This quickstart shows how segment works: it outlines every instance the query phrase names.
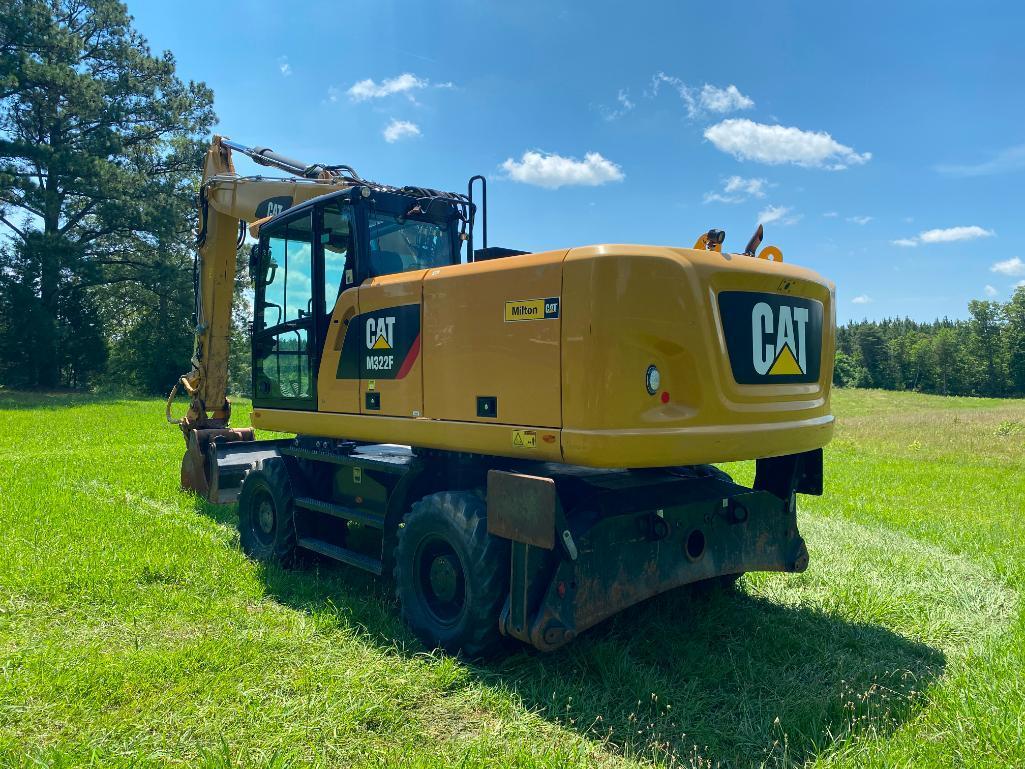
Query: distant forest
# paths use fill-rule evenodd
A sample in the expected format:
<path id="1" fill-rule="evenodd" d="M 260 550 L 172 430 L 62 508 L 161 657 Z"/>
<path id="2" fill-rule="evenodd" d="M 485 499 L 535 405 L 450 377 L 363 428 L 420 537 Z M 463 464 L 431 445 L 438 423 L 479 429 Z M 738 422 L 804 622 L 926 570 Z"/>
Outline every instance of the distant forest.
<path id="1" fill-rule="evenodd" d="M 834 383 L 840 386 L 909 390 L 946 395 L 968 395 L 1002 397 L 1025 395 L 1025 286 L 1019 286 L 1009 302 L 973 300 L 968 305 L 970 318 L 966 320 L 939 320 L 929 323 L 920 323 L 908 319 L 852 322 L 837 329 L 837 348 Z"/>

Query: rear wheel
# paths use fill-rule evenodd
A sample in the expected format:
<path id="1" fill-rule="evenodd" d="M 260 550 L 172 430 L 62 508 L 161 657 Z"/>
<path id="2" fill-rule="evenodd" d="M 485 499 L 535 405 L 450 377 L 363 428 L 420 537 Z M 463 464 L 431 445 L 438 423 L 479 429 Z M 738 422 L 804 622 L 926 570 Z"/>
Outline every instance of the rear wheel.
<path id="1" fill-rule="evenodd" d="M 251 558 L 264 562 L 276 562 L 287 566 L 295 563 L 297 551 L 292 499 L 293 495 L 286 465 L 283 459 L 276 457 L 262 461 L 246 475 L 241 488 L 238 505 L 240 542 L 242 550 Z"/>
<path id="2" fill-rule="evenodd" d="M 484 656 L 497 650 L 502 640 L 498 628 L 499 613 L 508 592 L 509 550 L 508 541 L 487 534 L 486 504 L 481 494 L 474 492 L 444 492 L 427 496 L 414 505 L 397 534 L 394 573 L 397 594 L 403 618 L 422 642 L 430 648 L 441 647 L 452 653 L 461 652 L 471 657 Z"/>

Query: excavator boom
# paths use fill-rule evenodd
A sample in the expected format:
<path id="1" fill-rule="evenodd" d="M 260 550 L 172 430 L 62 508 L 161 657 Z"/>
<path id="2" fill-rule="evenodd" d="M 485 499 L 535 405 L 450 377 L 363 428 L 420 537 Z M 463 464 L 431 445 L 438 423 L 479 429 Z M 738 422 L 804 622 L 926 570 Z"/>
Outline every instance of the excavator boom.
<path id="1" fill-rule="evenodd" d="M 191 371 L 181 377 L 169 396 L 166 413 L 168 421 L 181 426 L 187 447 L 182 466 L 182 486 L 205 496 L 209 494 L 208 448 L 212 440 L 247 441 L 254 439 L 252 428 L 230 429 L 230 404 L 227 398 L 231 328 L 238 247 L 244 242 L 246 223 L 256 223 L 305 200 L 352 186 L 362 181 L 351 167 L 312 165 L 291 159 L 265 148 L 251 148 L 216 135 L 205 156 L 199 199 L 197 246 L 195 343 Z M 239 177 L 232 162 L 232 151 L 243 153 L 259 164 L 295 174 L 296 178 Z M 186 415 L 178 420 L 170 413 L 175 398 L 182 388 L 191 399 Z"/>

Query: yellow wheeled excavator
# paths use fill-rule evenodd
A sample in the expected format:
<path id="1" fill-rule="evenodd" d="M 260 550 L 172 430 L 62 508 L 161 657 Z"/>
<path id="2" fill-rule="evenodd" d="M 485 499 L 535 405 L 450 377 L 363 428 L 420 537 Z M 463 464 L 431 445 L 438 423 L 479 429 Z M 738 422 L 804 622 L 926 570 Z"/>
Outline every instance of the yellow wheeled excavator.
<path id="1" fill-rule="evenodd" d="M 393 573 L 401 614 L 425 645 L 485 655 L 507 636 L 549 651 L 630 604 L 699 580 L 730 584 L 747 570 L 803 572 L 809 556 L 795 519 L 797 493 L 822 493 L 822 449 L 833 433 L 830 397 L 835 332 L 833 284 L 809 270 L 784 263 L 779 248 L 761 246 L 761 226 L 742 254 L 723 251 L 723 231 L 709 230 L 691 248 L 606 244 L 529 253 L 487 245 L 486 179 L 474 176 L 465 194 L 368 182 L 349 166 L 312 165 L 215 136 L 206 157 L 200 193 L 193 370 L 178 382 L 191 400 L 185 417 L 168 419 L 181 425 L 187 444 L 181 484 L 216 503 L 238 502 L 241 547 L 254 558 L 293 564 L 311 552 L 379 574 Z M 295 436 L 255 441 L 252 427 L 232 428 L 226 390 L 236 258 L 248 229 L 254 241 L 248 259 L 254 294 L 252 334 L 252 426 Z M 233 151 L 289 174 L 288 178 L 242 177 L 233 170 Z M 754 486 L 740 486 L 712 463 L 757 459 Z M 482 249 L 473 248 L 476 219 L 481 219 Z"/>

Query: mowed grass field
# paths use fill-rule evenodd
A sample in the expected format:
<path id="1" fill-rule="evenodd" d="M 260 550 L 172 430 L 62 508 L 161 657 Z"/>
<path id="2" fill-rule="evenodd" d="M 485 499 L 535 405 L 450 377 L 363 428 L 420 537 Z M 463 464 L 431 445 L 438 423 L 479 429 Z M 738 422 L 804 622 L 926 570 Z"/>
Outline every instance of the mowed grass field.
<path id="1" fill-rule="evenodd" d="M 524 650 L 490 664 L 471 664 L 423 650 L 397 620 L 390 584 L 329 563 L 291 572 L 250 563 L 238 550 L 234 507 L 212 508 L 177 490 L 182 437 L 163 421 L 162 402 L 0 392 L 0 763 L 13 766 L 468 766 L 567 767 L 666 766 L 1025 767 L 1025 402 L 943 398 L 872 391 L 839 391 L 833 397 L 840 428 L 826 455 L 826 495 L 801 498 L 799 520 L 812 557 L 805 575 L 748 574 L 733 594 L 682 589 L 625 612 L 551 656 Z M 752 462 L 726 468 L 744 482 L 752 481 Z M 236 423 L 247 423 L 246 406 L 238 406 Z"/>

